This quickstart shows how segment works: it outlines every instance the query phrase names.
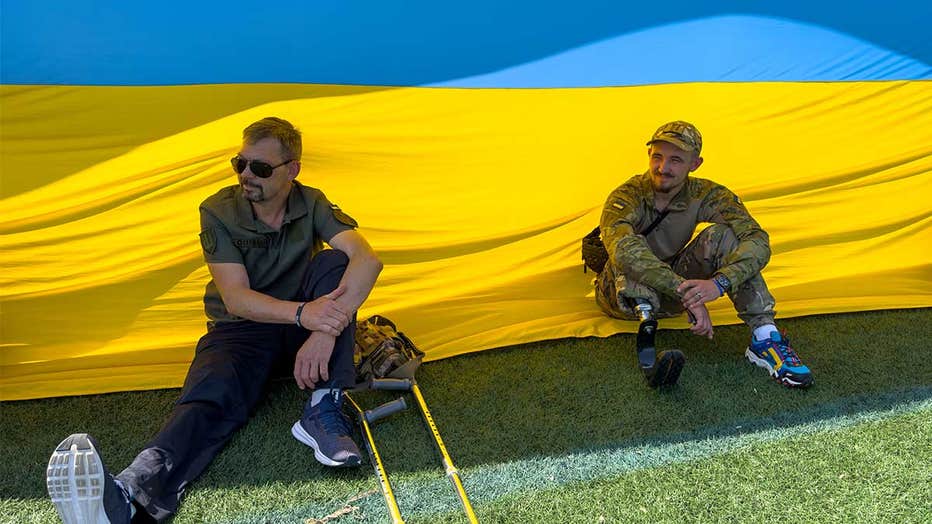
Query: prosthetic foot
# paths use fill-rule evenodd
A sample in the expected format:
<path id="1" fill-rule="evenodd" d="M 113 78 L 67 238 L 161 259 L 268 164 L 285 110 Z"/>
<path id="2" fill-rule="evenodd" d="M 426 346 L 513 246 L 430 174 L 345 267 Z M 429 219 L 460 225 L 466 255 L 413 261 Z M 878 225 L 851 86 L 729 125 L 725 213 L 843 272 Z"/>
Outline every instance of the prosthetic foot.
<path id="1" fill-rule="evenodd" d="M 648 384 L 652 388 L 675 385 L 677 381 L 685 363 L 685 356 L 680 350 L 674 349 L 657 352 L 654 341 L 658 324 L 652 313 L 652 306 L 644 299 L 635 299 L 635 306 L 641 320 L 636 340 L 636 347 L 639 366 Z"/>

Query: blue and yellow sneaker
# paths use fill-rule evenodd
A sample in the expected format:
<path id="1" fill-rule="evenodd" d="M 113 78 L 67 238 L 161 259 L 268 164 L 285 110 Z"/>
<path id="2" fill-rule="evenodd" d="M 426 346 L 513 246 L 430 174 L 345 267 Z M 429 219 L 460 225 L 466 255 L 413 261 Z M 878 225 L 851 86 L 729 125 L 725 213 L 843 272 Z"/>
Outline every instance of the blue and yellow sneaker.
<path id="1" fill-rule="evenodd" d="M 771 376 L 785 386 L 790 387 L 808 387 L 813 381 L 812 375 L 808 367 L 803 365 L 795 351 L 791 348 L 789 340 L 774 330 L 771 334 L 769 339 L 757 342 L 752 335 L 752 341 L 746 351 L 746 356 L 749 361 L 760 367 L 767 369 Z"/>

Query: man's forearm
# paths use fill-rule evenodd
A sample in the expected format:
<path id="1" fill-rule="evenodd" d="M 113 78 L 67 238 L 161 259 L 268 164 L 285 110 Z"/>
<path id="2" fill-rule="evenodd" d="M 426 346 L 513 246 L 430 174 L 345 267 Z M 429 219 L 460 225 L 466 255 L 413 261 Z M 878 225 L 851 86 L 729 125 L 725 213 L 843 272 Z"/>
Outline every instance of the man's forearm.
<path id="1" fill-rule="evenodd" d="M 295 314 L 301 302 L 280 300 L 265 294 L 249 289 L 242 289 L 237 291 L 234 297 L 224 297 L 224 301 L 227 308 L 234 315 L 257 322 L 267 323 L 290 324 L 295 323 Z"/>
<path id="2" fill-rule="evenodd" d="M 237 316 L 258 322 L 286 324 L 295 323 L 296 314 L 302 302 L 296 301 L 280 300 L 242 285 L 228 290 L 223 295 L 224 302 L 229 312 Z M 340 284 L 346 289 L 334 302 L 349 315 L 355 312 L 369 295 L 382 268 L 381 262 L 373 255 L 363 254 L 351 258 Z"/>

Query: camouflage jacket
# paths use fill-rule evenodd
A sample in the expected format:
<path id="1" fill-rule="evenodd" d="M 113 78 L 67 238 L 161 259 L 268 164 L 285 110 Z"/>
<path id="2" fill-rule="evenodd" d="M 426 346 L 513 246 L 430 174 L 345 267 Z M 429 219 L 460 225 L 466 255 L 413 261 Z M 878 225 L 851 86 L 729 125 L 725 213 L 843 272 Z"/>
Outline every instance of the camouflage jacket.
<path id="1" fill-rule="evenodd" d="M 688 244 L 698 224 L 705 222 L 726 224 L 733 230 L 739 241 L 737 249 L 722 260 L 722 267 L 717 271 L 728 277 L 734 289 L 753 275 L 760 272 L 769 260 L 771 253 L 768 235 L 752 217 L 738 197 L 725 187 L 709 180 L 689 176 L 683 189 L 673 198 L 668 207 L 669 213 L 646 238 L 641 234 L 660 214 L 654 207 L 654 193 L 649 172 L 630 178 L 610 194 L 604 206 L 600 224 L 602 237 L 612 263 L 623 271 L 628 278 L 648 286 L 669 297 L 677 297 L 676 287 L 685 280 L 671 269 L 670 263 L 679 251 Z"/>

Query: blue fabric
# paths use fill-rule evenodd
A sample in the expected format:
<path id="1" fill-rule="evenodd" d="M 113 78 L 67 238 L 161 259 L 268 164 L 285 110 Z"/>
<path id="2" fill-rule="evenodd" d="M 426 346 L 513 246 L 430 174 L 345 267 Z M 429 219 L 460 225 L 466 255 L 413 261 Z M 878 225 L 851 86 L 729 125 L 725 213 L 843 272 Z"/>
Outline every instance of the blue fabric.
<path id="1" fill-rule="evenodd" d="M 793 0 L 776 3 L 718 0 L 710 2 L 671 0 L 660 5 L 604 0 L 547 4 L 535 1 L 447 3 L 429 2 L 345 2 L 330 0 L 311 2 L 186 2 L 136 3 L 77 0 L 30 2 L 2 0 L 0 82 L 7 84 L 124 85 L 168 85 L 210 83 L 279 82 L 378 85 L 435 85 L 517 87 L 616 85 L 688 81 L 851 80 L 929 79 L 932 60 L 932 10 L 921 1 L 856 2 L 843 5 Z M 653 58 L 674 53 L 679 67 L 659 66 Z"/>

